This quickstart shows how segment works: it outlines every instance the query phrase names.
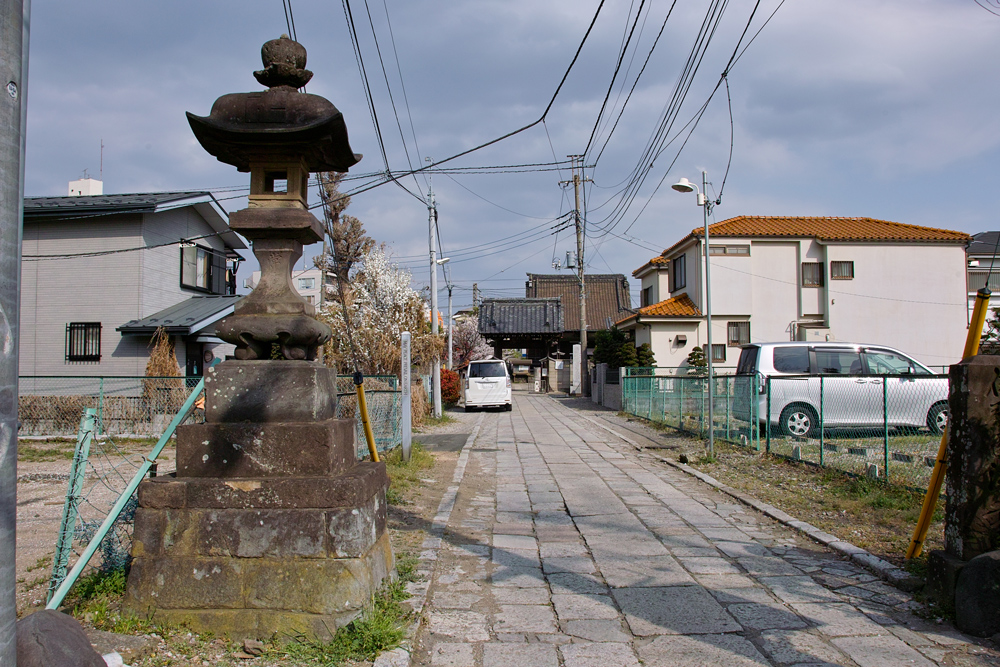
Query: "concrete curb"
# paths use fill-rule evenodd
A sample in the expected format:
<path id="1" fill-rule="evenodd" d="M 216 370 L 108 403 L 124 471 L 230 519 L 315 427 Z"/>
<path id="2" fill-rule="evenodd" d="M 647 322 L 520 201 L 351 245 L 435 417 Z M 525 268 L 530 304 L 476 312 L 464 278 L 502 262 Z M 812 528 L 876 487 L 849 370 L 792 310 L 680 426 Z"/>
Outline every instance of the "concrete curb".
<path id="1" fill-rule="evenodd" d="M 486 414 L 482 413 L 478 418 L 460 453 L 454 472 L 452 481 L 442 497 L 437 512 L 433 518 L 428 537 L 423 541 L 416 571 L 419 580 L 407 584 L 406 589 L 412 595 L 408 602 L 413 610 L 416 620 L 412 628 L 414 632 L 422 620 L 422 611 L 426 605 L 428 592 L 434 567 L 443 541 L 443 534 L 450 520 L 450 516 L 457 499 L 457 494 L 463 479 L 469 457 L 469 452 L 478 435 Z M 401 667 L 409 664 L 410 652 L 404 648 L 399 648 L 393 651 L 380 655 L 372 667 Z"/>
<path id="2" fill-rule="evenodd" d="M 900 590 L 911 592 L 923 587 L 923 581 L 917 577 L 861 548 L 842 540 L 807 523 L 796 519 L 783 511 L 728 486 L 708 475 L 686 465 L 669 459 L 645 449 L 635 441 L 593 418 L 585 415 L 580 416 L 639 450 L 666 464 L 700 480 L 746 505 L 838 552 Z"/>

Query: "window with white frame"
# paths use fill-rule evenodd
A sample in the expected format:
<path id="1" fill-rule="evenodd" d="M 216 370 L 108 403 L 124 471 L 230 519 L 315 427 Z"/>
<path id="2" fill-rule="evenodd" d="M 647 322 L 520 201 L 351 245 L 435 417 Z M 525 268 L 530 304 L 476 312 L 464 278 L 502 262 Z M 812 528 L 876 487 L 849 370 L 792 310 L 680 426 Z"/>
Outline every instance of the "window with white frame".
<path id="1" fill-rule="evenodd" d="M 298 278 L 298 290 L 310 290 L 315 289 L 316 279 L 313 277 L 306 278 Z"/>
<path id="2" fill-rule="evenodd" d="M 802 287 L 820 287 L 824 285 L 823 276 L 823 264 L 818 262 L 803 262 L 801 266 L 802 282 Z"/>
<path id="3" fill-rule="evenodd" d="M 727 323 L 727 345 L 735 347 L 750 344 L 750 325 L 749 321 L 732 321 Z"/>
<path id="4" fill-rule="evenodd" d="M 854 261 L 830 261 L 830 274 L 832 280 L 854 280 Z"/>

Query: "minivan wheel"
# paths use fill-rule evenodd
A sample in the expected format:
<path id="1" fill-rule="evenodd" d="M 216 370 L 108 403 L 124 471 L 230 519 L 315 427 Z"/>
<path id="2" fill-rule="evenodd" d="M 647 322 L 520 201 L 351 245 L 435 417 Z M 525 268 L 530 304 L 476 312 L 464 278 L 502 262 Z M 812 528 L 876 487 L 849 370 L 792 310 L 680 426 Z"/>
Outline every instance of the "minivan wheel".
<path id="1" fill-rule="evenodd" d="M 510 411 L 512 411 L 512 404 L 508 403 L 509 404 L 505 404 L 505 410 L 509 412 Z"/>
<path id="2" fill-rule="evenodd" d="M 817 431 L 818 421 L 815 411 L 810 407 L 802 405 L 793 405 L 785 408 L 782 412 L 779 425 L 782 433 L 786 435 L 805 437 L 810 437 Z"/>
<path id="3" fill-rule="evenodd" d="M 927 425 L 931 432 L 935 434 L 942 434 L 947 427 L 949 415 L 948 404 L 945 402 L 939 402 L 932 406 L 927 415 Z"/>

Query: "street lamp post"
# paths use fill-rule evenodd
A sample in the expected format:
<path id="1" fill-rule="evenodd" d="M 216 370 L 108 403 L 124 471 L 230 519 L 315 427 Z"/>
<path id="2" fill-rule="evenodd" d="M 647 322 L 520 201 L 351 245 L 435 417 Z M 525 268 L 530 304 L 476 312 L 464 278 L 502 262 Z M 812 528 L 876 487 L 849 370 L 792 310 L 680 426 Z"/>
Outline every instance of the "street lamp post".
<path id="1" fill-rule="evenodd" d="M 711 285 L 710 272 L 709 217 L 713 204 L 707 197 L 707 172 L 702 170 L 703 182 L 700 191 L 697 185 L 690 182 L 685 178 L 681 178 L 679 182 L 671 186 L 675 191 L 687 193 L 692 192 L 697 192 L 697 204 L 703 208 L 704 220 L 705 293 L 707 340 L 708 404 L 708 446 L 709 456 L 714 457 L 714 405 L 712 329 Z"/>

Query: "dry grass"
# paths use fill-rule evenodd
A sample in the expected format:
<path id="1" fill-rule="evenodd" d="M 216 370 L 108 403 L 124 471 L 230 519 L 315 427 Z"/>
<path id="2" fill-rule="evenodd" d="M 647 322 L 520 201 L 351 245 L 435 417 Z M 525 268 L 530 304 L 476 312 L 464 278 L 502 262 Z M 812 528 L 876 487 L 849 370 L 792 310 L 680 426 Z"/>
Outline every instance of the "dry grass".
<path id="1" fill-rule="evenodd" d="M 715 460 L 703 458 L 689 464 L 728 485 L 866 550 L 886 560 L 901 565 L 921 508 L 923 494 L 917 491 L 848 475 L 837 471 L 763 454 L 717 441 Z M 943 528 L 942 499 L 927 537 L 925 552 L 943 547 Z"/>

